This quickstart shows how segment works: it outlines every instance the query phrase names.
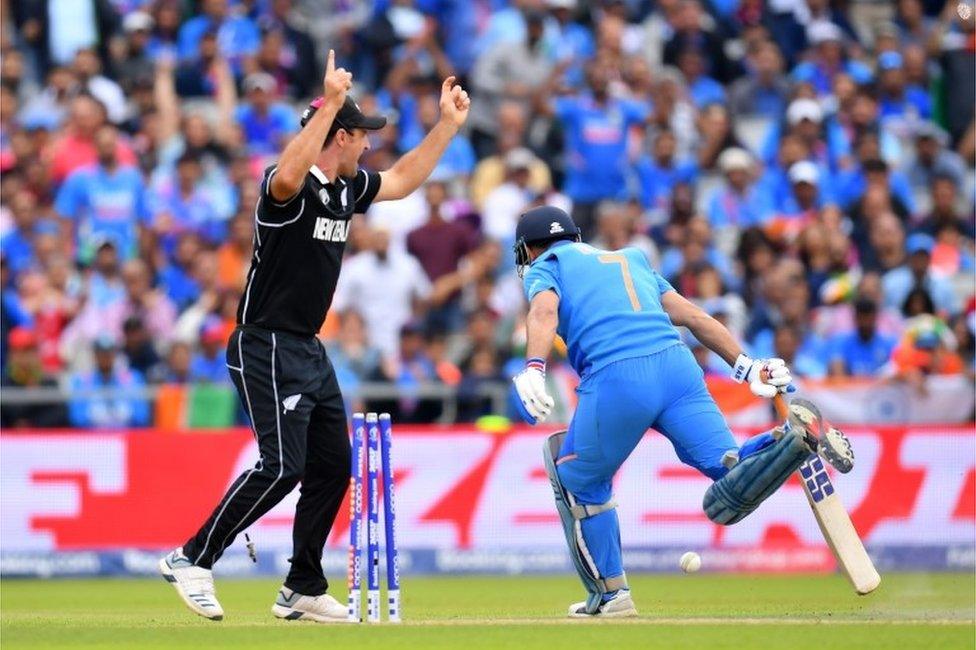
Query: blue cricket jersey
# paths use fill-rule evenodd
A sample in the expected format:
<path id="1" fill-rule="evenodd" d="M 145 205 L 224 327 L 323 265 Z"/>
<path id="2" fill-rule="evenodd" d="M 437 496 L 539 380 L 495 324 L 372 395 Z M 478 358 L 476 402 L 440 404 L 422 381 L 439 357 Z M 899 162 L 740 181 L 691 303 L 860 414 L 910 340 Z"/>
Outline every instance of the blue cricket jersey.
<path id="1" fill-rule="evenodd" d="M 605 251 L 584 243 L 562 241 L 556 243 L 532 263 L 524 278 L 525 293 L 530 301 L 542 291 L 552 290 L 560 297 L 558 333 L 568 345 L 569 361 L 581 378 L 611 363 L 622 359 L 650 355 L 681 342 L 679 335 L 662 306 L 661 295 L 674 289 L 662 276 L 652 269 L 640 249 L 630 247 L 615 251 Z"/>
<path id="2" fill-rule="evenodd" d="M 633 125 L 641 123 L 646 117 L 648 110 L 646 106 L 634 101 L 612 98 L 604 105 L 599 105 L 592 96 L 583 95 L 576 97 L 562 97 L 555 100 L 555 111 L 565 130 L 566 148 L 567 154 L 565 192 L 575 202 L 590 203 L 609 198 L 621 198 L 626 189 L 627 151 L 628 131 Z"/>

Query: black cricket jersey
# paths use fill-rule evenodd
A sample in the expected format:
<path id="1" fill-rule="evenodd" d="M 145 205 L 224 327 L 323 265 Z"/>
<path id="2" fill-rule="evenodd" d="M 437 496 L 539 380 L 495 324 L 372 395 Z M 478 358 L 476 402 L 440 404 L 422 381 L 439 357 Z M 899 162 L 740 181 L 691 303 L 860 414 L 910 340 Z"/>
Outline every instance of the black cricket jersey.
<path id="1" fill-rule="evenodd" d="M 352 216 L 366 211 L 380 188 L 380 174 L 359 169 L 354 178 L 338 178 L 332 184 L 316 165 L 311 168 L 300 191 L 283 203 L 276 203 L 269 190 L 276 166 L 266 169 L 255 211 L 254 250 L 245 290 L 238 307 L 237 321 L 239 325 L 250 325 L 312 337 L 320 330 L 332 301 L 338 280 L 346 241 Z"/>

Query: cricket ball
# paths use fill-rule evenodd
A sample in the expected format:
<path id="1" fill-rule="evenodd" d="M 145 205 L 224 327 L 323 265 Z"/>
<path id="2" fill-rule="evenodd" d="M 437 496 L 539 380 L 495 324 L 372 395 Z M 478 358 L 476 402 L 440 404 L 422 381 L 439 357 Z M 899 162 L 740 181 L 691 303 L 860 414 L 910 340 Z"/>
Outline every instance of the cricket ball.
<path id="1" fill-rule="evenodd" d="M 693 551 L 689 551 L 682 555 L 679 561 L 679 565 L 683 572 L 688 573 L 693 573 L 698 571 L 701 567 L 701 559 L 699 555 Z"/>

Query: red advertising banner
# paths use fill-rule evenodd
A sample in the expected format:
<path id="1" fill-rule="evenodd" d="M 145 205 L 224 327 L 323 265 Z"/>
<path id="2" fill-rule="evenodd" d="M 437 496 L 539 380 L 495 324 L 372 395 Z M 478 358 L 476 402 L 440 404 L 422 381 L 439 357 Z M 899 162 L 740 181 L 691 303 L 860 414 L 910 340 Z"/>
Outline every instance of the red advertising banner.
<path id="1" fill-rule="evenodd" d="M 0 434 L 0 479 L 2 483 L 0 550 L 5 553 L 168 548 L 177 544 L 195 530 L 237 475 L 252 465 L 258 456 L 252 434 L 244 429 L 207 433 L 180 433 L 155 430 L 123 433 L 69 432 L 22 432 Z M 560 550 L 564 544 L 540 456 L 545 430 L 521 428 L 497 435 L 468 427 L 400 427 L 395 428 L 394 466 L 397 483 L 399 541 L 402 548 L 450 551 Z M 857 452 L 857 466 L 852 474 L 834 477 L 836 487 L 868 547 L 973 547 L 976 543 L 976 436 L 971 426 L 861 427 L 848 431 Z M 746 519 L 731 528 L 712 525 L 701 512 L 701 499 L 709 480 L 678 461 L 667 440 L 651 431 L 617 475 L 615 491 L 625 547 L 786 551 L 793 567 L 804 552 L 813 567 L 830 560 L 798 483 L 791 481 Z M 288 551 L 296 493 L 291 494 L 250 529 L 263 547 Z M 347 508 L 343 508 L 328 543 L 332 549 L 344 546 L 348 529 Z"/>

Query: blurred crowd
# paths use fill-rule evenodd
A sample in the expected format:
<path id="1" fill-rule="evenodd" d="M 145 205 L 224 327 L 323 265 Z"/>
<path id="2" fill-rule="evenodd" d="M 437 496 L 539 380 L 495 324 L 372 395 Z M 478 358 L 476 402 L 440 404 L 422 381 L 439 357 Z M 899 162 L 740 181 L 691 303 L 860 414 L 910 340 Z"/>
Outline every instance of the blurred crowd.
<path id="1" fill-rule="evenodd" d="M 923 386 L 928 375 L 974 372 L 974 258 L 976 33 L 971 2 L 932 0 L 286 0 L 46 0 L 0 3 L 0 229 L 3 387 L 65 386 L 78 394 L 103 387 L 103 395 L 61 405 L 5 405 L 3 425 L 141 426 L 153 422 L 143 387 L 160 384 L 229 383 L 223 352 L 250 260 L 258 180 L 297 128 L 299 111 L 321 90 L 323 53 L 334 47 L 340 64 L 353 72 L 358 103 L 391 118 L 361 162 L 369 169 L 384 170 L 437 122 L 440 81 L 456 74 L 472 96 L 471 117 L 425 186 L 401 201 L 378 204 L 353 222 L 336 300 L 321 333 L 351 407 L 390 410 L 399 421 L 432 421 L 444 406 L 416 391 L 430 381 L 457 390 L 460 421 L 490 412 L 483 388 L 506 380 L 522 362 L 525 307 L 511 249 L 517 215 L 533 205 L 552 204 L 570 210 L 588 241 L 601 248 L 638 247 L 674 287 L 728 325 L 754 356 L 782 356 L 800 378 L 895 377 Z M 563 409 L 571 403 L 572 372 L 557 360 L 548 375 Z M 689 335 L 687 342 L 708 374 L 726 376 L 729 368 Z M 363 403 L 362 387 L 378 381 L 396 387 L 396 393 Z"/>

